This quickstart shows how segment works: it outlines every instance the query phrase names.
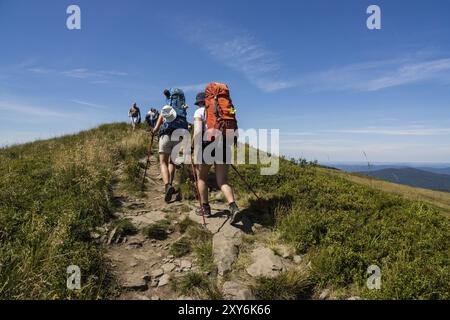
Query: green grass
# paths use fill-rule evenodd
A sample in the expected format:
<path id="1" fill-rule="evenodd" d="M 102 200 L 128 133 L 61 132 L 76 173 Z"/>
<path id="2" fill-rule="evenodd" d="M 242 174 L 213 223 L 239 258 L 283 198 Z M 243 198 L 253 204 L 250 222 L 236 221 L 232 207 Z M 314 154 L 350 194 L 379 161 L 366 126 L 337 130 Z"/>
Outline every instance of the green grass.
<path id="1" fill-rule="evenodd" d="M 163 240 L 167 239 L 168 235 L 168 232 L 171 228 L 171 223 L 169 220 L 165 219 L 166 220 L 161 220 L 154 223 L 145 227 L 142 232 L 145 235 L 150 239 Z"/>
<path id="2" fill-rule="evenodd" d="M 448 217 L 433 203 L 412 200 L 411 190 L 389 185 L 388 192 L 379 191 L 383 186 L 358 181 L 312 163 L 281 159 L 279 175 L 261 177 L 259 165 L 244 165 L 237 167 L 263 199 L 255 200 L 240 179 L 231 171 L 230 181 L 237 191 L 243 210 L 254 221 L 274 230 L 282 239 L 299 253 L 306 253 L 313 267 L 307 278 L 316 293 L 323 288 L 374 299 L 450 299 L 450 225 Z M 112 124 L 70 136 L 0 149 L 0 299 L 96 299 L 108 297 L 114 288 L 100 247 L 90 240 L 90 232 L 110 220 L 110 214 L 115 211 L 111 196 L 115 169 L 121 165 L 125 178 L 123 187 L 133 192 L 141 181 L 142 166 L 136 162 L 145 156 L 148 138 L 142 129 L 132 133 L 126 124 Z M 180 256 L 193 252 L 207 270 L 210 259 L 211 234 L 186 220 L 182 225 L 184 238 L 171 247 L 172 254 Z M 271 280 L 261 280 L 257 289 L 258 297 L 288 299 L 303 297 L 304 291 L 303 281 L 290 274 Z M 71 291 L 66 288 L 66 270 L 69 265 L 78 265 L 82 272 L 82 291 Z M 365 287 L 369 265 L 379 265 L 382 273 L 382 289 L 371 291 Z M 185 198 L 193 198 L 189 167 L 183 166 L 180 177 Z M 202 293 L 204 297 L 217 297 L 213 288 Z M 429 192 L 418 199 L 439 199 Z M 124 232 L 129 232 L 129 226 L 124 222 Z"/>
<path id="3" fill-rule="evenodd" d="M 203 275 L 198 273 L 192 272 L 181 278 L 171 280 L 171 289 L 184 295 L 186 295 L 200 299 L 215 300 L 219 300 L 223 299 L 222 295 L 216 284 L 211 280 Z"/>
<path id="4" fill-rule="evenodd" d="M 169 251 L 171 255 L 176 256 L 174 257 L 178 258 L 182 257 L 190 253 L 192 250 L 191 242 L 185 237 L 184 237 L 179 240 L 171 244 Z"/>
<path id="5" fill-rule="evenodd" d="M 281 239 L 296 249 L 297 253 L 307 253 L 312 263 L 311 280 L 317 290 L 327 287 L 352 293 L 361 294 L 363 298 L 376 299 L 450 299 L 450 229 L 449 220 L 440 209 L 429 203 L 409 200 L 401 195 L 383 192 L 351 181 L 320 167 L 313 163 L 294 162 L 281 159 L 279 174 L 274 176 L 260 176 L 258 165 L 238 166 L 239 170 L 257 190 L 263 199 L 259 201 L 251 198 L 246 201 L 249 207 L 243 211 L 250 215 L 254 221 L 273 229 L 280 235 Z M 370 265 L 379 265 L 382 273 L 382 290 L 370 290 L 366 289 L 367 269 Z M 231 172 L 231 180 L 241 197 L 247 199 L 248 190 L 235 174 Z"/>
<path id="6" fill-rule="evenodd" d="M 1 149 L 0 158 L 0 299 L 95 299 L 107 297 L 112 289 L 108 271 L 103 257 L 102 248 L 92 243 L 89 236 L 91 231 L 109 220 L 110 213 L 114 210 L 111 199 L 111 187 L 113 183 L 113 173 L 117 164 L 130 157 L 138 158 L 145 149 L 144 138 L 140 132 L 131 133 L 125 124 L 102 125 L 101 127 L 74 135 Z M 82 278 L 82 290 L 77 292 L 66 289 L 67 269 L 69 265 L 77 265 L 81 268 Z"/>
<path id="7" fill-rule="evenodd" d="M 312 290 L 312 283 L 306 274 L 294 269 L 290 271 L 282 273 L 274 278 L 266 278 L 264 277 L 258 278 L 255 285 L 253 285 L 252 289 L 257 299 L 264 300 L 298 300 L 307 299 L 311 296 Z"/>
<path id="8" fill-rule="evenodd" d="M 211 272 L 215 268 L 214 261 L 213 250 L 211 241 L 205 241 L 194 245 L 193 250 L 195 255 L 197 259 L 197 263 L 196 263 L 200 268 L 203 271 L 207 272 Z"/>
<path id="9" fill-rule="evenodd" d="M 136 234 L 138 231 L 137 227 L 133 225 L 130 219 L 122 219 L 114 221 L 113 226 L 115 228 L 117 228 L 116 233 L 116 235 L 122 237 Z"/>

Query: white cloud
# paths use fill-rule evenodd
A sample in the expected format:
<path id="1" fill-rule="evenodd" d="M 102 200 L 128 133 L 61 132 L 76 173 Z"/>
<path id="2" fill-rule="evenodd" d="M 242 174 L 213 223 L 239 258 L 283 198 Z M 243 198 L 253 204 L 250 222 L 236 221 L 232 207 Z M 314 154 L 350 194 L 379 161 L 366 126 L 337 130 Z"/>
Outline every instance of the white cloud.
<path id="1" fill-rule="evenodd" d="M 315 91 L 377 91 L 392 87 L 416 83 L 429 80 L 439 80 L 444 82 L 449 79 L 450 63 L 450 58 L 423 61 L 414 61 L 410 59 L 404 59 L 377 61 L 353 64 L 307 75 L 297 81 L 297 85 L 301 87 L 309 88 Z"/>
<path id="2" fill-rule="evenodd" d="M 50 120 L 66 118 L 68 119 L 73 118 L 79 116 L 78 114 L 70 113 L 31 105 L 8 101 L 0 101 L 0 109 L 6 112 L 12 116 L 10 117 L 17 117 L 21 115 L 26 118 L 31 117 Z"/>
<path id="3" fill-rule="evenodd" d="M 244 31 L 221 26 L 216 22 L 213 23 L 193 24 L 188 27 L 184 26 L 181 28 L 184 35 L 188 38 L 190 42 L 204 50 L 215 59 L 243 75 L 247 79 L 263 91 L 270 92 L 291 87 L 293 84 L 284 80 L 277 79 L 277 75 L 281 68 L 281 64 L 277 55 L 268 49 L 259 41 L 255 37 Z"/>
<path id="4" fill-rule="evenodd" d="M 94 103 L 81 100 L 70 100 L 73 102 L 77 104 L 93 108 L 98 109 L 103 109 L 107 108 L 107 107 L 103 105 L 97 104 Z"/>
<path id="5" fill-rule="evenodd" d="M 336 133 L 359 134 L 372 134 L 377 135 L 400 136 L 423 136 L 446 135 L 450 135 L 450 128 L 387 128 L 367 127 L 369 128 L 339 130 L 335 131 Z"/>
<path id="6" fill-rule="evenodd" d="M 92 83 L 106 83 L 108 78 L 115 77 L 121 77 L 126 76 L 129 74 L 121 71 L 111 70 L 91 70 L 87 68 L 78 68 L 62 71 L 53 70 L 48 68 L 42 67 L 35 67 L 27 69 L 28 71 L 36 74 L 43 75 L 45 74 L 50 75 L 60 75 L 65 76 L 70 78 L 81 79 L 89 79 L 93 80 Z"/>
<path id="7" fill-rule="evenodd" d="M 208 84 L 209 83 L 202 83 L 198 84 L 193 84 L 189 85 L 175 86 L 181 89 L 186 93 L 191 92 L 197 93 L 205 90 L 205 89 Z"/>
<path id="8" fill-rule="evenodd" d="M 50 69 L 37 67 L 35 68 L 31 68 L 27 70 L 33 73 L 40 74 L 48 74 L 52 72 L 54 72 Z"/>

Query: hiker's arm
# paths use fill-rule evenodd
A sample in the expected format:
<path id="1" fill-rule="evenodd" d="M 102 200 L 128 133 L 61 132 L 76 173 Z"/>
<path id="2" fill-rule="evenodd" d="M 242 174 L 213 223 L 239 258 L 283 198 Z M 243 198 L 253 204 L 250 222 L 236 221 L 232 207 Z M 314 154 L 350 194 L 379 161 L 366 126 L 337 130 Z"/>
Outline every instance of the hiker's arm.
<path id="1" fill-rule="evenodd" d="M 155 128 L 153 129 L 153 133 L 154 133 L 158 132 L 162 124 L 163 120 L 163 119 L 162 115 L 160 115 L 156 124 Z"/>

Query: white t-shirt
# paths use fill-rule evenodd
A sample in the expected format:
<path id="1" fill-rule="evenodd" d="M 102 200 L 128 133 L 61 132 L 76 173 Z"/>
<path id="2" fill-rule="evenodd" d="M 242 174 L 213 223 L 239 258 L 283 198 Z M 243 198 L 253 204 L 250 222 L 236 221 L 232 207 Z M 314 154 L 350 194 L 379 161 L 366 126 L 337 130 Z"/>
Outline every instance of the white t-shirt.
<path id="1" fill-rule="evenodd" d="M 203 130 L 206 131 L 206 120 L 205 122 L 206 116 L 205 111 L 205 107 L 201 107 L 197 109 L 194 114 L 194 121 L 197 118 L 201 118 L 203 122 Z"/>

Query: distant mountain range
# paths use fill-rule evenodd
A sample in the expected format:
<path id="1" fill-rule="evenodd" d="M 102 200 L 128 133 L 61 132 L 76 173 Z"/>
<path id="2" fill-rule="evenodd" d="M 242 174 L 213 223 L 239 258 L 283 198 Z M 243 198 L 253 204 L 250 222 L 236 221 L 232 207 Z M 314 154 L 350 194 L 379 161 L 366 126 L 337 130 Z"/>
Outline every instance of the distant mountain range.
<path id="1" fill-rule="evenodd" d="M 378 170 L 370 170 L 370 172 L 366 166 L 365 170 L 357 173 L 399 184 L 435 190 L 438 191 L 443 191 L 450 192 L 450 174 L 442 174 L 450 172 L 450 168 L 433 168 L 434 172 L 430 171 L 430 168 L 419 169 L 415 168 L 389 168 Z"/>

